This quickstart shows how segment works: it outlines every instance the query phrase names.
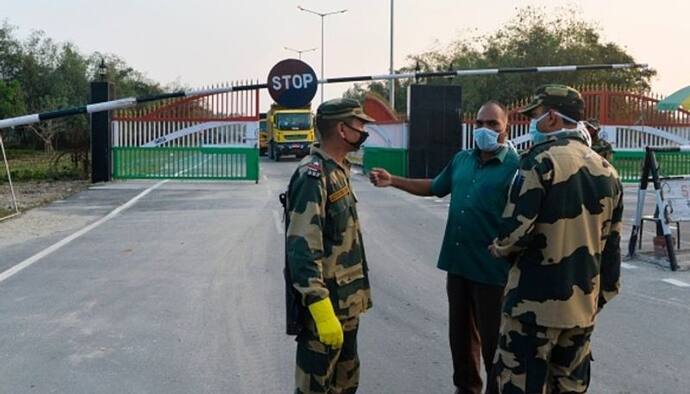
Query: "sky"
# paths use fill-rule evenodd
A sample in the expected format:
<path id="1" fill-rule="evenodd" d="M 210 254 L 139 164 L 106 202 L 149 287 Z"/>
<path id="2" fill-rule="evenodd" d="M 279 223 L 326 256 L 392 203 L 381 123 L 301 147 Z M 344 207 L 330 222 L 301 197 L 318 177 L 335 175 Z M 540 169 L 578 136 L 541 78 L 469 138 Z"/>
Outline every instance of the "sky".
<path id="1" fill-rule="evenodd" d="M 18 28 L 17 35 L 25 38 L 32 30 L 43 30 L 56 41 L 71 41 L 85 53 L 96 51 L 116 54 L 151 79 L 163 84 L 176 83 L 193 88 L 234 80 L 265 80 L 271 67 L 279 61 L 297 55 L 284 49 L 285 45 L 297 49 L 320 48 L 305 54 L 301 57 L 320 74 L 321 18 L 298 10 L 298 5 L 320 12 L 348 9 L 346 13 L 325 17 L 324 69 L 326 77 L 381 74 L 388 74 L 390 43 L 390 0 L 118 0 L 0 0 L 0 17 Z M 690 84 L 690 0 L 551 0 L 394 0 L 394 62 L 397 68 L 404 65 L 407 56 L 445 47 L 458 38 L 493 32 L 515 15 L 516 8 L 530 5 L 545 6 L 549 11 L 561 6 L 575 6 L 584 18 L 597 24 L 605 41 L 612 41 L 624 47 L 639 63 L 647 63 L 659 72 L 652 82 L 653 91 L 666 95 Z M 339 97 L 351 84 L 326 85 L 325 99 Z M 262 108 L 269 105 L 269 95 L 261 94 Z"/>

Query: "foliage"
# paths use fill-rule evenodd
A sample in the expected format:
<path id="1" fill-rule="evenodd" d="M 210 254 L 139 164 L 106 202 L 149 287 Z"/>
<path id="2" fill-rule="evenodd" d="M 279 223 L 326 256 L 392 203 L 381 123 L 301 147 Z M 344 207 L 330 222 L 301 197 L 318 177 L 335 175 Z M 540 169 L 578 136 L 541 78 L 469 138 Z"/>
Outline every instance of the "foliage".
<path id="1" fill-rule="evenodd" d="M 10 171 L 13 181 L 42 180 L 55 180 L 78 179 L 83 178 L 81 171 L 74 165 L 69 156 L 59 152 L 49 154 L 41 151 L 22 149 L 9 149 L 7 152 Z M 7 176 L 0 156 L 0 184 L 7 182 Z"/>
<path id="2" fill-rule="evenodd" d="M 507 23 L 494 32 L 476 37 L 461 37 L 443 50 L 434 50 L 408 57 L 408 65 L 397 72 L 409 72 L 418 68 L 422 71 L 457 69 L 472 69 L 553 65 L 627 63 L 634 63 L 635 59 L 619 44 L 603 41 L 597 24 L 581 18 L 576 8 L 566 8 L 549 11 L 545 8 L 529 6 L 517 10 L 516 15 Z M 455 77 L 451 80 L 443 78 L 429 79 L 423 82 L 430 84 L 460 84 L 463 88 L 463 106 L 465 110 L 475 111 L 487 100 L 494 99 L 509 104 L 529 96 L 537 86 L 547 83 L 560 83 L 572 86 L 592 85 L 620 87 L 632 91 L 649 91 L 651 78 L 657 73 L 651 69 L 628 69 L 612 71 L 508 74 L 489 76 Z M 348 97 L 363 97 L 369 89 L 388 97 L 388 89 L 378 81 L 365 86 L 360 85 L 350 89 L 344 94 Z M 405 89 L 412 81 L 403 81 L 396 91 L 396 110 L 405 109 Z"/>
<path id="3" fill-rule="evenodd" d="M 162 92 L 161 86 L 145 77 L 142 73 L 133 69 L 124 60 L 113 54 L 94 53 L 89 55 L 82 54 L 75 45 L 69 42 L 56 42 L 41 31 L 35 31 L 22 41 L 15 35 L 16 28 L 5 21 L 0 28 L 0 118 L 19 116 L 27 113 L 37 113 L 81 106 L 89 101 L 89 82 L 99 78 L 98 68 L 102 60 L 107 66 L 107 78 L 113 83 L 116 96 L 148 95 Z M 89 129 L 87 116 L 81 115 L 43 122 L 11 131 L 2 131 L 7 145 L 30 148 L 42 147 L 49 153 L 56 149 L 81 150 L 89 150 Z"/>

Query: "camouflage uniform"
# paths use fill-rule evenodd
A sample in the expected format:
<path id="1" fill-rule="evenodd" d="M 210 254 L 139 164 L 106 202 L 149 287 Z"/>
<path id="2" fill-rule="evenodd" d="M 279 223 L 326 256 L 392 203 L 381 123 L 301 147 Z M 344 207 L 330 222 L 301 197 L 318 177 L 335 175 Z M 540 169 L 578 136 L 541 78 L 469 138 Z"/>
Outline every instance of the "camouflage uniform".
<path id="1" fill-rule="evenodd" d="M 585 392 L 589 384 L 590 340 L 597 313 L 619 292 L 620 256 L 620 234 L 623 209 L 622 186 L 615 169 L 587 146 L 580 132 L 574 131 L 550 136 L 546 141 L 535 145 L 521 158 L 520 168 L 512 184 L 504 214 L 507 225 L 494 243 L 498 254 L 513 261 L 506 288 L 499 346 L 495 359 L 500 391 L 504 393 L 580 392 Z"/>
<path id="2" fill-rule="evenodd" d="M 611 162 L 613 155 L 613 149 L 611 145 L 608 141 L 602 139 L 598 137 L 592 139 L 592 150 L 593 150 L 608 161 Z"/>
<path id="3" fill-rule="evenodd" d="M 301 295 L 304 307 L 329 296 L 344 332 L 344 344 L 339 350 L 320 343 L 315 324 L 308 312 L 306 317 L 305 328 L 298 336 L 296 380 L 296 393 L 355 393 L 359 380 L 359 363 L 356 338 L 360 315 L 371 307 L 368 273 L 356 208 L 357 199 L 351 187 L 349 164 L 340 165 L 321 149 L 313 147 L 310 155 L 301 161 L 290 182 L 289 195 L 290 206 L 287 244 L 288 264 L 295 287 Z"/>
<path id="4" fill-rule="evenodd" d="M 590 132 L 592 139 L 592 144 L 591 148 L 601 156 L 611 163 L 613 156 L 613 148 L 609 142 L 599 137 L 599 133 L 601 129 L 600 123 L 597 119 L 593 118 L 585 122 Z"/>

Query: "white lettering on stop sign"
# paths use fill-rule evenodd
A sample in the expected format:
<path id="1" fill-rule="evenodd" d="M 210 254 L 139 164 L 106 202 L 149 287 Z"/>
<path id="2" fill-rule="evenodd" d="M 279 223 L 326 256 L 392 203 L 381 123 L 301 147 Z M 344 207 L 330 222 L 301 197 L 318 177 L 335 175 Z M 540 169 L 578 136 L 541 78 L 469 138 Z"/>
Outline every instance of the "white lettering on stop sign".
<path id="1" fill-rule="evenodd" d="M 315 81 L 312 75 L 308 73 L 303 73 L 305 74 L 300 74 L 277 76 L 272 77 L 272 86 L 274 90 L 306 89 Z"/>

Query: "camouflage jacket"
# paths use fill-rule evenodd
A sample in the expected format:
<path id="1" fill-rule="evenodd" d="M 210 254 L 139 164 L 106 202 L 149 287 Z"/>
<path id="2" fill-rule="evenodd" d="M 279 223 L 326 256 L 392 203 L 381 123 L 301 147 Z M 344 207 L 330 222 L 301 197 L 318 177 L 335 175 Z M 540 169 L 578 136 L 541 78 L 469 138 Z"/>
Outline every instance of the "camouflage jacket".
<path id="1" fill-rule="evenodd" d="M 371 307 L 368 272 L 356 208 L 356 197 L 351 187 L 349 164 L 340 165 L 319 148 L 313 147 L 310 155 L 302 160 L 291 179 L 288 194 L 289 204 L 287 238 L 286 248 L 290 273 L 295 287 L 302 296 L 302 303 L 307 306 L 323 298 L 330 297 L 337 315 L 342 319 L 357 316 Z"/>
<path id="2" fill-rule="evenodd" d="M 511 186 L 504 214 L 504 227 L 494 243 L 499 254 L 513 260 L 506 287 L 503 312 L 526 323 L 555 328 L 591 327 L 599 310 L 618 293 L 620 268 L 620 237 L 623 208 L 622 185 L 614 168 L 588 147 L 576 131 L 550 137 L 547 141 L 535 145 L 521 157 L 520 167 Z"/>
<path id="3" fill-rule="evenodd" d="M 592 149 L 608 161 L 611 162 L 613 155 L 613 149 L 610 143 L 607 141 L 597 137 L 593 139 L 592 144 Z"/>

